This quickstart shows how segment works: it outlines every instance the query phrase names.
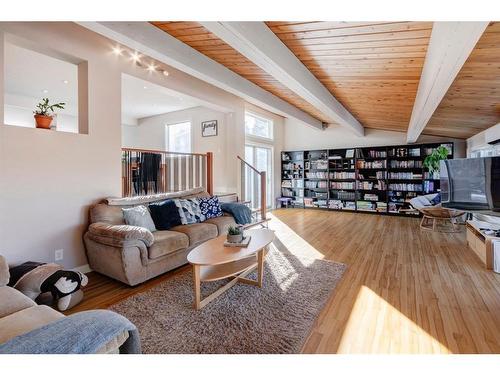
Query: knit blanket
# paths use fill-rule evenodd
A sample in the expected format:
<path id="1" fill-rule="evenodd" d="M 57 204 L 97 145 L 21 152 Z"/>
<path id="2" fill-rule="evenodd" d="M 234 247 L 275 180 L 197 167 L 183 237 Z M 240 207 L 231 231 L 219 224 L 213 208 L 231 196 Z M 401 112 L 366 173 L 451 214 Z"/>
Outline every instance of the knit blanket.
<path id="1" fill-rule="evenodd" d="M 92 310 L 71 315 L 52 322 L 47 325 L 13 338 L 0 346 L 0 354 L 93 354 L 124 331 L 128 331 L 129 337 L 119 349 L 121 354 L 141 354 L 139 334 L 135 326 L 123 316 L 108 310 Z"/>
<path id="2" fill-rule="evenodd" d="M 234 217 L 236 223 L 241 225 L 250 224 L 252 221 L 251 209 L 244 204 L 231 202 L 232 203 L 221 203 L 221 207 L 222 211 L 228 213 Z"/>

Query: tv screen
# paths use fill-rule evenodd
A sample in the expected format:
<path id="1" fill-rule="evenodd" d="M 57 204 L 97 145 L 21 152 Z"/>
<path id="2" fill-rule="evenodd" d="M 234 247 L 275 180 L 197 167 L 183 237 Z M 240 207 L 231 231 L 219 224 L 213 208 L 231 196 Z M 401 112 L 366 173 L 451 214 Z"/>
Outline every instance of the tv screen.
<path id="1" fill-rule="evenodd" d="M 444 207 L 459 209 L 466 211 L 490 211 L 500 215 L 500 157 L 487 157 L 486 158 L 454 159 L 441 161 L 441 166 L 440 170 L 442 205 Z"/>

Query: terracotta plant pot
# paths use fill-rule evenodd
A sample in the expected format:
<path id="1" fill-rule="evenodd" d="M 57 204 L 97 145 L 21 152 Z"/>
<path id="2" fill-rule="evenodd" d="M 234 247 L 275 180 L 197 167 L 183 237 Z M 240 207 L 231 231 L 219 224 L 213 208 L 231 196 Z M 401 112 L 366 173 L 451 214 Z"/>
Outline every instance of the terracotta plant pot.
<path id="1" fill-rule="evenodd" d="M 52 118 L 51 116 L 39 115 L 34 115 L 35 120 L 37 128 L 50 129 L 50 126 L 52 122 Z"/>

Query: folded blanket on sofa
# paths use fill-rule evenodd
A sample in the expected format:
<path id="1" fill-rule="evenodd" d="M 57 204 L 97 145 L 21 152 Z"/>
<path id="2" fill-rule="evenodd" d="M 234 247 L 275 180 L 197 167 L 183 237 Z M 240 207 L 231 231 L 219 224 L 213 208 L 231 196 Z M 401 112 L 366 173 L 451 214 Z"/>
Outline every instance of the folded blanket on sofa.
<path id="1" fill-rule="evenodd" d="M 120 353 L 127 354 L 141 354 L 139 334 L 135 326 L 123 316 L 108 310 L 94 310 L 74 314 L 55 321 L 47 325 L 13 338 L 0 346 L 0 354 L 93 354 L 124 331 L 128 331 L 129 337 L 120 348 Z"/>
<path id="2" fill-rule="evenodd" d="M 221 203 L 221 210 L 233 216 L 237 224 L 243 225 L 251 223 L 252 219 L 251 212 L 250 208 L 244 204 L 240 203 L 230 202 L 232 203 Z"/>

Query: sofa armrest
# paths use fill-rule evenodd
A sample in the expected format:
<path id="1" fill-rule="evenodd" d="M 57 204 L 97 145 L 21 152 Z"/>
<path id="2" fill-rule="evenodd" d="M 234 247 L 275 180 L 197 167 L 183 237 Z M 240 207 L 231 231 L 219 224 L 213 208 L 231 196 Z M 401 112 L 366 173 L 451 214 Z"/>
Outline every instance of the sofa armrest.
<path id="1" fill-rule="evenodd" d="M 154 238 L 152 233 L 147 229 L 142 227 L 127 225 L 113 225 L 97 222 L 99 223 L 94 223 L 89 226 L 88 232 L 91 238 L 97 242 L 101 239 L 104 244 L 110 244 L 110 242 L 114 245 L 119 246 L 128 241 L 139 241 L 143 242 L 145 246 L 150 247 L 154 242 Z"/>

